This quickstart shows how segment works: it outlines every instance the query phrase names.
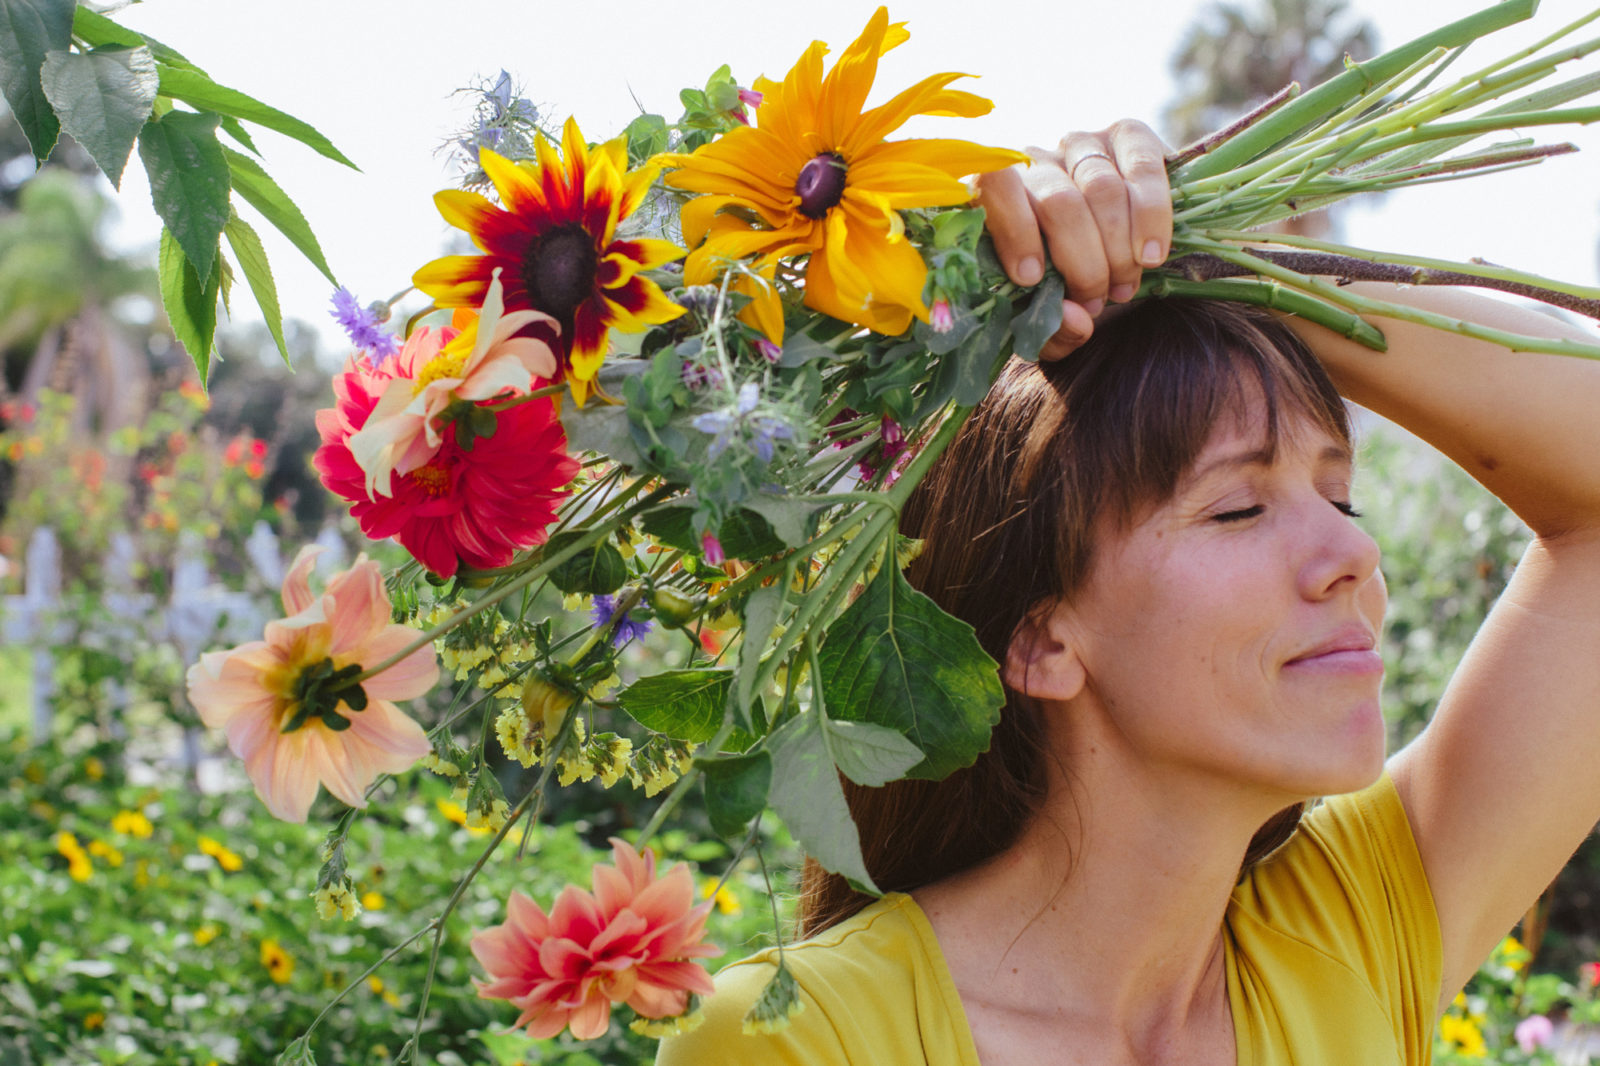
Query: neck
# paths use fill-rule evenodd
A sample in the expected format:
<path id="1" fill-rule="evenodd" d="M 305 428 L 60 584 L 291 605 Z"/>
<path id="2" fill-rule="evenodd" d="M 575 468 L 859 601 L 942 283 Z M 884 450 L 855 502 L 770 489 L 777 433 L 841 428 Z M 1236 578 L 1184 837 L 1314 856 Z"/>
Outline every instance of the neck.
<path id="1" fill-rule="evenodd" d="M 935 930 L 958 988 L 969 1008 L 996 1008 L 1093 1032 L 1131 1050 L 1139 1061 L 1160 1061 L 1188 1032 L 1227 1021 L 1222 919 L 1254 831 L 1289 800 L 1231 789 L 1222 783 L 1124 757 L 1115 736 L 1078 739 L 1069 758 L 1073 776 L 1052 781 L 1045 804 L 1014 846 L 980 866 L 926 887 L 915 894 Z"/>

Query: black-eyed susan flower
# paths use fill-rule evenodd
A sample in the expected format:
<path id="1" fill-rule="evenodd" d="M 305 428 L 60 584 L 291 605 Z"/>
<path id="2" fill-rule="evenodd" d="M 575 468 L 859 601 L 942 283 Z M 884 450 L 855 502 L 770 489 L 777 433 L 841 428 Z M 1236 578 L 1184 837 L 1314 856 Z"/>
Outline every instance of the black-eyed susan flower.
<path id="1" fill-rule="evenodd" d="M 754 86 L 762 95 L 755 127 L 739 128 L 689 154 L 658 156 L 658 162 L 678 168 L 664 179 L 668 185 L 699 195 L 682 208 L 682 230 L 691 250 L 685 265 L 686 283 L 708 283 L 727 260 L 751 260 L 750 270 L 733 287 L 754 298 L 746 317 L 774 343 L 782 339 L 782 306 L 770 281 L 780 259 L 809 254 L 805 285 L 806 306 L 890 336 L 905 331 L 914 316 L 926 322 L 930 313 L 922 297 L 927 269 L 917 249 L 905 239 L 899 209 L 960 205 L 971 197 L 960 177 L 999 169 L 1027 159 L 1022 154 L 951 139 L 884 140 L 910 117 L 921 114 L 973 117 L 989 112 L 991 101 L 946 87 L 962 73 L 932 75 L 878 107 L 863 111 L 880 55 L 909 38 L 902 23 L 891 23 L 882 7 L 824 77 L 825 43 L 814 42 L 779 85 L 761 77 Z"/>
<path id="2" fill-rule="evenodd" d="M 582 404 L 603 358 L 610 327 L 633 333 L 680 316 L 684 311 L 641 272 L 679 258 L 683 250 L 664 240 L 618 238 L 617 225 L 641 205 L 659 169 L 651 166 L 627 172 L 625 143 L 621 138 L 589 149 L 573 119 L 564 128 L 560 155 L 544 137 L 536 137 L 536 160 L 516 164 L 488 149 L 480 150 L 480 164 L 498 192 L 500 207 L 474 191 L 444 190 L 434 199 L 446 221 L 470 234 L 483 255 L 440 257 L 417 271 L 412 282 L 442 307 L 476 308 L 484 302 L 496 269 L 501 269 L 505 310 L 535 309 L 553 317 L 560 326 L 565 373 L 576 400 Z"/>
<path id="3" fill-rule="evenodd" d="M 264 938 L 260 945 L 260 963 L 267 970 L 271 980 L 279 984 L 286 984 L 291 980 L 294 969 L 294 961 L 275 938 Z"/>

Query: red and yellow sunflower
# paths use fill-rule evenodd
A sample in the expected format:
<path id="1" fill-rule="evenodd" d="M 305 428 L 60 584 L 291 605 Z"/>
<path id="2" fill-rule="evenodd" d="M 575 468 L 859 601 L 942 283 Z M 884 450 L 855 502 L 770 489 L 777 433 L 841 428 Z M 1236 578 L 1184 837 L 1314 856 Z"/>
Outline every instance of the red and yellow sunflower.
<path id="1" fill-rule="evenodd" d="M 754 273 L 740 277 L 734 287 L 754 298 L 746 317 L 776 343 L 782 339 L 782 305 L 770 280 L 779 259 L 810 254 L 805 283 L 806 306 L 890 336 L 905 331 L 913 316 L 926 321 L 929 313 L 922 296 L 927 269 L 917 249 L 904 239 L 899 209 L 958 205 L 971 198 L 960 177 L 1004 168 L 1028 158 L 1020 153 L 949 139 L 883 140 L 915 114 L 976 117 L 991 110 L 991 101 L 946 87 L 963 74 L 933 74 L 875 109 L 863 111 L 881 54 L 910 38 L 902 23 L 891 23 L 882 7 L 824 77 L 825 43 L 814 41 L 780 85 L 760 77 L 754 85 L 764 98 L 756 111 L 757 126 L 737 129 L 691 153 L 659 156 L 657 162 L 678 168 L 664 179 L 668 185 L 700 195 L 683 206 L 682 229 L 691 250 L 684 266 L 687 284 L 710 282 L 726 260 L 749 259 Z"/>
<path id="2" fill-rule="evenodd" d="M 500 269 L 505 310 L 534 309 L 552 316 L 561 326 L 563 370 L 578 404 L 583 403 L 606 351 L 608 328 L 634 332 L 672 319 L 685 312 L 641 272 L 679 258 L 684 250 L 664 240 L 616 238 L 617 225 L 641 205 L 658 171 L 654 166 L 627 172 L 625 143 L 622 138 L 588 149 L 575 121 L 569 119 L 564 127 L 560 156 L 543 136 L 537 138 L 537 157 L 533 163 L 514 163 L 487 149 L 480 150 L 480 164 L 496 188 L 501 207 L 476 192 L 445 189 L 434 198 L 446 221 L 470 234 L 482 255 L 440 257 L 417 271 L 412 282 L 442 307 L 476 308 L 483 302 L 496 269 Z"/>

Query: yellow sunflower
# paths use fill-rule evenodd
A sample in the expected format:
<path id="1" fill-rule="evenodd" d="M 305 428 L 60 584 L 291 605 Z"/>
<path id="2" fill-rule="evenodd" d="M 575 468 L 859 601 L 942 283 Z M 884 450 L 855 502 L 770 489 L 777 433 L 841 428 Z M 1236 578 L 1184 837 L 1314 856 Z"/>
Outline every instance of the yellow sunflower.
<path id="1" fill-rule="evenodd" d="M 748 318 L 773 341 L 782 340 L 782 307 L 770 279 L 780 258 L 810 254 L 805 283 L 806 306 L 890 336 L 905 331 L 913 316 L 926 321 L 929 313 L 922 296 L 927 269 L 917 249 L 904 239 L 900 209 L 957 205 L 971 197 L 959 178 L 1027 161 L 1023 154 L 950 139 L 883 140 L 915 114 L 976 117 L 991 110 L 991 101 L 946 87 L 963 74 L 933 74 L 875 109 L 862 111 L 881 55 L 909 38 L 903 23 L 891 23 L 882 7 L 824 77 L 825 43 L 815 41 L 779 85 L 761 77 L 754 86 L 764 97 L 756 112 L 757 126 L 737 129 L 689 154 L 658 157 L 658 162 L 679 168 L 665 178 L 667 184 L 699 195 L 682 209 L 682 231 L 692 249 L 685 264 L 685 281 L 695 285 L 711 280 L 725 260 L 753 258 L 754 275 L 744 274 L 734 287 L 753 297 Z"/>
<path id="2" fill-rule="evenodd" d="M 533 308 L 549 315 L 560 325 L 564 372 L 578 404 L 583 402 L 605 353 L 609 328 L 635 333 L 650 325 L 671 320 L 685 312 L 641 272 L 679 258 L 684 250 L 664 240 L 617 238 L 617 225 L 641 205 L 659 169 L 653 166 L 626 172 L 626 147 L 622 138 L 588 149 L 575 121 L 569 119 L 564 128 L 560 156 L 544 137 L 537 137 L 534 163 L 514 163 L 487 149 L 480 150 L 480 164 L 496 188 L 501 207 L 476 192 L 445 189 L 434 198 L 446 221 L 470 234 L 482 255 L 442 257 L 417 270 L 412 282 L 442 307 L 477 309 L 483 302 L 496 269 L 500 269 L 505 311 Z"/>

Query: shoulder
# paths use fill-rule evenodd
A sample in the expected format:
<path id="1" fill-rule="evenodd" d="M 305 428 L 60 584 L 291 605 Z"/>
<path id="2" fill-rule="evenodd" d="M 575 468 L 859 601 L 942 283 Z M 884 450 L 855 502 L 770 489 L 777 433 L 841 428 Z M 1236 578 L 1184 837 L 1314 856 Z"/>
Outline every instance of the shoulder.
<path id="1" fill-rule="evenodd" d="M 778 972 L 779 952 L 771 948 L 724 967 L 715 977 L 717 992 L 706 1001 L 704 1022 L 691 1032 L 662 1042 L 657 1066 L 708 1066 L 752 1062 L 814 1066 L 853 1063 L 891 1064 L 898 1049 L 917 1047 L 918 990 L 929 983 L 933 966 L 909 897 L 892 893 L 841 924 L 784 949 L 781 960 L 798 985 L 801 1006 L 781 1032 L 754 1035 L 744 1032 L 744 1017 Z"/>

